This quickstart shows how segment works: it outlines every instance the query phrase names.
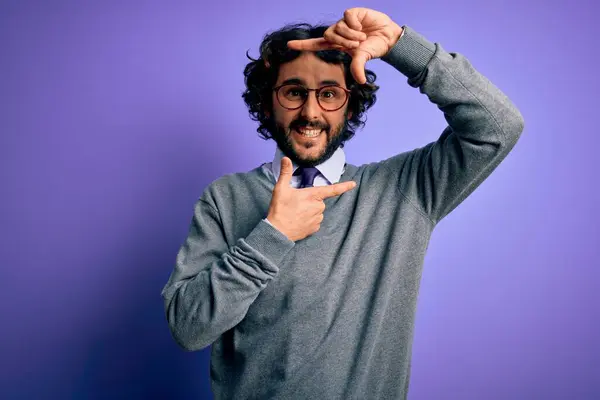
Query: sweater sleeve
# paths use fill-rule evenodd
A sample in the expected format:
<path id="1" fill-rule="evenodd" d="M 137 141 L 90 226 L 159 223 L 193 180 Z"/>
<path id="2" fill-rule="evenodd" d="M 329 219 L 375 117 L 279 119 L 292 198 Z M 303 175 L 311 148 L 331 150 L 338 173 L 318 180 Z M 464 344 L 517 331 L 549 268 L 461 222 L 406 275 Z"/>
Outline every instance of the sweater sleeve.
<path id="1" fill-rule="evenodd" d="M 483 182 L 509 153 L 518 140 L 524 128 L 523 118 L 518 110 L 502 92 L 476 70 L 462 54 L 446 52 L 441 45 L 432 43 L 409 27 L 404 27 L 405 34 L 382 60 L 394 67 L 408 78 L 408 84 L 427 96 L 443 113 L 448 125 L 437 140 L 421 148 L 392 157 L 382 163 L 390 172 L 402 195 L 427 215 L 434 225 L 455 208 Z"/>
<path id="2" fill-rule="evenodd" d="M 162 292 L 166 316 L 172 336 L 181 347 L 189 351 L 201 350 L 214 342 L 221 334 L 237 325 L 244 317 L 252 303 L 266 286 L 279 272 L 279 264 L 295 244 L 271 225 L 261 220 L 245 238 L 241 238 L 232 246 L 228 246 L 224 236 L 218 212 L 212 204 L 200 198 L 194 206 L 194 212 L 187 237 L 178 252 L 174 269 Z"/>

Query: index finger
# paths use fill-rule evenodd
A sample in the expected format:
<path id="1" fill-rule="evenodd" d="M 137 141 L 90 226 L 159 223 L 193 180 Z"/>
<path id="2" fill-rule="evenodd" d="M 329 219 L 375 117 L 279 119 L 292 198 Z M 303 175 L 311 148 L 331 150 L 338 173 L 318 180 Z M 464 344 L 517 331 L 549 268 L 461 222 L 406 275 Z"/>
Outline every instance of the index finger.
<path id="1" fill-rule="evenodd" d="M 294 40 L 290 40 L 287 44 L 289 48 L 293 50 L 306 51 L 315 51 L 335 49 L 339 49 L 340 46 L 327 41 L 325 38 L 311 38 L 313 39 Z"/>
<path id="2" fill-rule="evenodd" d="M 356 182 L 352 181 L 344 182 L 326 186 L 322 186 L 304 189 L 304 190 L 308 190 L 316 197 L 321 200 L 331 197 L 337 196 L 342 194 L 356 187 Z"/>

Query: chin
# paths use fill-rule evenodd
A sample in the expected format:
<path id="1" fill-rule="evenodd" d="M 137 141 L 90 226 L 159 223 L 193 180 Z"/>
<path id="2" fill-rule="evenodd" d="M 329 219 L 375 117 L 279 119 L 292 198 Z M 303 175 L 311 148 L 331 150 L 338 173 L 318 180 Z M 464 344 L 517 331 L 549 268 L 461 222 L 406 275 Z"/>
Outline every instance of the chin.
<path id="1" fill-rule="evenodd" d="M 294 153 L 297 159 L 302 162 L 312 164 L 318 162 L 322 157 L 324 153 L 324 146 L 315 146 L 310 149 L 302 148 L 299 150 L 294 147 Z"/>
<path id="2" fill-rule="evenodd" d="M 332 137 L 330 132 L 326 132 L 318 139 L 309 144 L 312 146 L 307 148 L 306 139 L 298 138 L 288 129 L 284 129 L 279 126 L 273 135 L 275 141 L 284 154 L 297 164 L 304 167 L 312 167 L 321 164 L 333 154 L 339 145 L 339 135 L 334 135 Z"/>

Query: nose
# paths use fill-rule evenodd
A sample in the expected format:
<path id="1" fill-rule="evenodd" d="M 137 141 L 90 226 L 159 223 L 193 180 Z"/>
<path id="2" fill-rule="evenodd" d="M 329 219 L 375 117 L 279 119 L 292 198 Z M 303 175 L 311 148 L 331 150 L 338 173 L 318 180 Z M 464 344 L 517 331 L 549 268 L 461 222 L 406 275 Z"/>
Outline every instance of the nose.
<path id="1" fill-rule="evenodd" d="M 301 110 L 302 116 L 308 120 L 318 119 L 321 109 L 318 103 L 317 98 L 315 93 L 311 91 L 308 94 L 306 101 L 303 106 Z"/>

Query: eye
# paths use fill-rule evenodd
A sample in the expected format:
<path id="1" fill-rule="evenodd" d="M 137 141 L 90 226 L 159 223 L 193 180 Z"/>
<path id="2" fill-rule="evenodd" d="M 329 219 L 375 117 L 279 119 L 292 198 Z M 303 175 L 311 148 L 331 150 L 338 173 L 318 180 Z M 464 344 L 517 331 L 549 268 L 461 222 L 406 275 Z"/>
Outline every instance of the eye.
<path id="1" fill-rule="evenodd" d="M 290 87 L 286 87 L 284 90 L 284 96 L 289 99 L 293 99 L 302 98 L 306 96 L 306 91 L 304 88 L 297 86 L 292 86 Z"/>
<path id="2" fill-rule="evenodd" d="M 345 97 L 345 92 L 340 87 L 334 86 L 330 86 L 328 87 L 323 87 L 320 92 L 319 97 L 323 102 L 332 103 L 336 103 L 339 101 L 344 101 Z"/>
<path id="3" fill-rule="evenodd" d="M 321 96 L 325 98 L 332 98 L 336 97 L 336 92 L 332 90 L 328 90 L 321 92 Z"/>

